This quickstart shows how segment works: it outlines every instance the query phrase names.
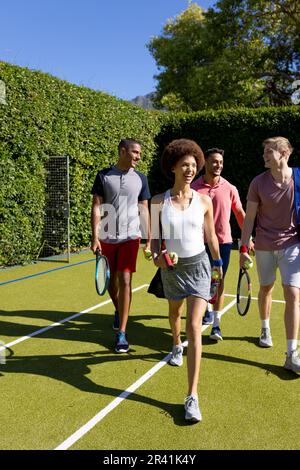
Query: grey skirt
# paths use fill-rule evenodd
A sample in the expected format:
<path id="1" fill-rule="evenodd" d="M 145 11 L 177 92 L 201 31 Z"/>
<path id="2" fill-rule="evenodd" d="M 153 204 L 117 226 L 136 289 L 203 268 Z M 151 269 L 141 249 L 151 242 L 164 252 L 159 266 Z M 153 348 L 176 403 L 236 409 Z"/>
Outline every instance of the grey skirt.
<path id="1" fill-rule="evenodd" d="M 165 269 L 160 270 L 164 289 L 165 297 L 170 300 L 181 300 L 189 296 L 193 296 L 202 298 L 207 301 L 209 300 L 210 296 L 211 272 L 211 266 L 206 250 L 194 256 L 186 258 L 179 258 L 177 263 L 172 271 Z"/>

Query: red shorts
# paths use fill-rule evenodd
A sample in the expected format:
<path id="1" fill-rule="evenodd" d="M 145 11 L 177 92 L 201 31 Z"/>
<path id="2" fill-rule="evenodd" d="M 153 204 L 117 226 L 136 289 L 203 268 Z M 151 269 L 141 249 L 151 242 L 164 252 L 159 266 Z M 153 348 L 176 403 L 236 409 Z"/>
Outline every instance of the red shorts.
<path id="1" fill-rule="evenodd" d="M 123 272 L 136 272 L 136 263 L 140 242 L 140 238 L 131 240 L 121 243 L 106 243 L 101 240 L 102 254 L 108 258 L 109 266 L 111 271 L 114 272 L 118 271 Z"/>

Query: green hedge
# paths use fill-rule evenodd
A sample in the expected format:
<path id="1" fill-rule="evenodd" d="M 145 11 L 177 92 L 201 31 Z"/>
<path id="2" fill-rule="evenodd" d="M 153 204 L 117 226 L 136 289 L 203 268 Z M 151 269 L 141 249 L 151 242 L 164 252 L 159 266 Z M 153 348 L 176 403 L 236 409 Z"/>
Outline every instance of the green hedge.
<path id="1" fill-rule="evenodd" d="M 223 176 L 238 188 L 244 208 L 246 204 L 246 199 L 249 183 L 256 175 L 264 171 L 262 141 L 269 137 L 279 135 L 287 137 L 295 148 L 290 160 L 290 166 L 300 166 L 300 106 L 290 106 L 292 107 L 251 109 L 247 108 L 200 112 L 190 114 L 178 113 L 171 113 L 166 116 L 165 121 L 156 139 L 159 155 L 163 150 L 164 146 L 174 139 L 183 137 L 195 140 L 203 150 L 214 147 L 225 149 Z M 166 189 L 169 185 L 168 181 L 164 179 L 162 185 L 157 175 L 161 168 L 157 157 L 148 176 L 152 184 L 152 192 L 156 193 Z M 231 219 L 234 238 L 240 237 L 240 233 L 234 218 Z"/>
<path id="2" fill-rule="evenodd" d="M 88 246 L 90 239 L 90 210 L 91 200 L 90 191 L 96 172 L 100 169 L 116 161 L 117 155 L 117 146 L 121 138 L 130 137 L 138 139 L 142 142 L 143 156 L 139 169 L 147 173 L 156 148 L 154 137 L 159 132 L 161 114 L 157 112 L 147 112 L 127 102 L 117 99 L 106 94 L 70 84 L 46 74 L 0 62 L 0 80 L 5 83 L 6 95 L 6 105 L 0 100 L 0 176 L 1 180 L 0 197 L 0 264 L 8 265 L 27 262 L 36 258 L 42 245 L 45 196 L 45 176 L 44 163 L 49 156 L 62 155 L 69 155 L 70 161 L 71 247 Z"/>
<path id="3" fill-rule="evenodd" d="M 294 147 L 294 152 L 290 160 L 291 165 L 300 166 L 300 106 L 291 107 L 251 109 L 247 108 L 200 112 L 189 114 L 177 113 L 171 113 L 167 116 L 159 134 L 156 138 L 156 143 L 158 147 L 158 155 L 162 152 L 165 145 L 174 139 L 183 137 L 195 140 L 203 150 L 214 147 L 225 149 L 223 176 L 237 186 L 245 203 L 248 186 L 253 177 L 264 171 L 262 141 L 268 137 L 279 135 L 287 137 Z M 152 188 L 155 193 L 163 188 L 159 182 L 155 185 L 159 168 L 159 161 L 157 158 L 149 174 L 152 182 Z M 168 182 L 164 180 L 164 188 L 168 186 Z"/>
<path id="4" fill-rule="evenodd" d="M 155 194 L 169 187 L 169 183 L 160 173 L 160 156 L 165 145 L 175 138 L 185 137 L 196 140 L 203 149 L 217 146 L 225 149 L 223 176 L 237 186 L 244 204 L 249 184 L 253 177 L 264 170 L 261 141 L 270 136 L 281 135 L 288 137 L 295 148 L 290 164 L 300 166 L 300 107 L 222 110 L 183 114 L 145 111 L 128 103 L 103 93 L 70 84 L 46 74 L 0 62 L 0 78 L 6 87 L 6 105 L 0 100 L 0 264 L 8 265 L 27 262 L 36 259 L 42 245 L 45 201 L 45 162 L 50 155 L 70 155 L 71 246 L 74 250 L 90 243 L 90 212 L 91 198 L 90 191 L 96 172 L 117 160 L 117 145 L 121 138 L 127 137 L 138 138 L 142 143 L 144 155 L 139 169 L 148 174 L 151 192 Z M 239 234 L 233 222 L 234 237 Z"/>

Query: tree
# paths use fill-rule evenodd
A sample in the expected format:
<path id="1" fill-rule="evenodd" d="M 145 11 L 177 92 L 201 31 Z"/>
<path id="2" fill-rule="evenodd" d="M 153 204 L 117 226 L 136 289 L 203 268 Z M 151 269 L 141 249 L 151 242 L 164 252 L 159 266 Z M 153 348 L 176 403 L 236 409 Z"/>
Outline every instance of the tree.
<path id="1" fill-rule="evenodd" d="M 157 77 L 157 103 L 174 103 L 182 109 L 195 110 L 213 107 L 277 105 L 290 104 L 294 81 L 300 77 L 300 9 L 297 0 L 219 0 L 215 7 L 205 12 L 196 4 L 190 3 L 187 9 L 174 19 L 168 20 L 161 37 L 154 37 L 147 46 L 154 57 L 161 72 Z"/>
<path id="2" fill-rule="evenodd" d="M 244 59 L 249 66 L 249 73 L 252 78 L 263 85 L 263 96 L 268 98 L 269 105 L 281 105 L 290 104 L 290 99 L 292 92 L 292 84 L 300 75 L 300 8 L 298 0 L 220 0 L 216 5 L 217 10 L 212 8 L 208 10 L 206 17 L 207 26 L 210 31 L 218 29 L 218 41 L 215 43 L 234 54 L 241 55 L 245 46 Z"/>
<path id="3" fill-rule="evenodd" d="M 164 27 L 162 36 L 152 38 L 147 46 L 157 62 L 158 69 L 163 71 L 156 77 L 158 81 L 156 93 L 156 103 L 159 105 L 163 99 L 164 107 L 174 103 L 176 109 L 178 108 L 192 110 L 194 106 L 190 106 L 191 98 L 188 83 L 190 79 L 190 74 L 200 58 L 204 61 L 205 50 L 204 41 L 204 16 L 203 11 L 197 4 L 190 4 L 188 8 L 174 19 L 169 19 Z"/>

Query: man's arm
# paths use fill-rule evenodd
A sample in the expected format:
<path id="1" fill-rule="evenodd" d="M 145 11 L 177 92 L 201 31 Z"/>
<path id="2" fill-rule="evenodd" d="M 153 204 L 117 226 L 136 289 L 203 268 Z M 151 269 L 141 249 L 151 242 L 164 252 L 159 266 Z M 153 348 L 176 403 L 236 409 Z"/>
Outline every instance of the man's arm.
<path id="1" fill-rule="evenodd" d="M 208 196 L 201 195 L 202 204 L 203 204 L 205 208 L 204 219 L 204 225 L 205 235 L 211 255 L 214 261 L 219 261 L 220 259 L 219 243 L 215 232 L 215 228 L 213 216 L 213 208 L 211 200 Z M 213 264 L 214 268 L 213 269 L 218 271 L 220 280 L 223 276 L 223 272 L 221 264 L 217 266 Z"/>
<path id="2" fill-rule="evenodd" d="M 101 249 L 101 244 L 99 239 L 98 236 L 100 228 L 101 217 L 100 212 L 101 205 L 103 201 L 103 198 L 96 194 L 94 194 L 93 197 L 91 213 L 91 223 L 92 233 L 91 250 L 95 253 L 97 249 Z"/>
<path id="3" fill-rule="evenodd" d="M 237 221 L 238 224 L 241 230 L 242 231 L 245 219 L 245 212 L 242 207 L 238 209 L 233 209 L 233 212 Z M 251 236 L 251 234 L 250 233 L 249 245 L 248 243 L 249 251 L 250 253 L 255 254 L 255 246 Z"/>
<path id="4" fill-rule="evenodd" d="M 166 262 L 164 257 L 161 251 L 161 243 L 160 222 L 160 213 L 163 201 L 164 194 L 160 194 L 155 196 L 151 199 L 151 249 L 153 261 L 157 267 L 166 268 Z"/>
<path id="5" fill-rule="evenodd" d="M 144 201 L 139 201 L 139 206 L 140 222 L 142 234 L 143 238 L 146 238 L 146 243 L 144 248 L 144 252 L 146 250 L 150 250 L 151 233 L 150 222 L 150 218 L 148 200 L 142 200 Z"/>
<path id="6" fill-rule="evenodd" d="M 237 209 L 233 209 L 233 212 L 235 216 L 237 222 L 241 230 L 243 229 L 243 226 L 245 218 L 245 212 L 242 207 L 241 207 Z"/>
<path id="7" fill-rule="evenodd" d="M 250 201 L 248 201 L 247 204 L 246 213 L 244 222 L 241 235 L 241 247 L 245 246 L 248 247 L 249 245 L 251 235 L 253 230 L 255 218 L 257 213 L 258 207 L 258 203 Z M 243 252 L 241 253 L 240 254 L 240 267 L 244 266 L 245 261 L 251 259 L 247 252 Z"/>

